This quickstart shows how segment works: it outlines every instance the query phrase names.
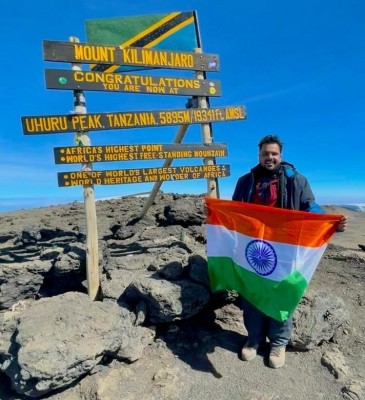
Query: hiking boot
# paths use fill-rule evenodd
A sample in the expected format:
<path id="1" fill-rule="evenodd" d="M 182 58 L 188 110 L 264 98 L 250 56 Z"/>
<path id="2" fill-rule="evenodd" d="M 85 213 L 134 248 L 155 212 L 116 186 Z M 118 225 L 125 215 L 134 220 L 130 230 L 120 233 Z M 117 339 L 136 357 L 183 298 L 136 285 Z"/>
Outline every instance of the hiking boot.
<path id="1" fill-rule="evenodd" d="M 249 346 L 247 345 L 246 345 L 242 348 L 241 353 L 242 359 L 245 361 L 250 361 L 254 359 L 256 357 L 257 353 L 258 346 L 247 347 Z"/>
<path id="2" fill-rule="evenodd" d="M 269 366 L 272 368 L 276 369 L 282 367 L 285 363 L 285 347 L 273 347 L 270 352 L 269 359 Z"/>

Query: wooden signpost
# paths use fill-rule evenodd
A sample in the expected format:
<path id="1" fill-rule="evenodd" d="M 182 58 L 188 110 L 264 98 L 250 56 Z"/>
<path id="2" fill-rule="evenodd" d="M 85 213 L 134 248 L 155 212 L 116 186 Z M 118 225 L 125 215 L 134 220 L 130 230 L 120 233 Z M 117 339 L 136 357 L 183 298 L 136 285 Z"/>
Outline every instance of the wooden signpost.
<path id="1" fill-rule="evenodd" d="M 142 75 L 120 74 L 99 72 L 87 71 L 79 71 L 56 69 L 45 69 L 46 88 L 50 89 L 69 90 L 107 91 L 114 92 L 171 95 L 190 96 L 221 96 L 221 88 L 220 81 L 216 80 L 194 79 L 175 77 L 164 77 L 149 75 Z"/>
<path id="2" fill-rule="evenodd" d="M 58 186 L 63 187 L 86 185 L 107 185 L 122 184 L 139 183 L 163 181 L 197 179 L 216 179 L 230 176 L 230 165 L 225 165 L 216 164 L 214 165 L 201 165 L 170 167 L 159 167 L 136 169 L 110 170 L 96 171 L 97 170 L 87 171 L 71 171 L 58 173 Z"/>
<path id="3" fill-rule="evenodd" d="M 139 66 L 157 68 L 178 69 L 185 70 L 219 72 L 219 59 L 218 55 L 212 54 L 199 54 L 195 53 L 170 51 L 139 47 L 129 47 L 109 46 L 95 45 L 87 43 L 77 43 L 50 41 L 43 41 L 43 50 L 44 60 L 49 61 L 78 63 L 114 65 L 115 64 L 120 65 Z"/>
<path id="4" fill-rule="evenodd" d="M 75 132 L 79 146 L 59 147 L 54 148 L 55 164 L 81 164 L 81 170 L 62 172 L 58 172 L 58 187 L 84 186 L 84 199 L 87 222 L 87 274 L 89 295 L 92 300 L 96 299 L 99 288 L 99 267 L 95 204 L 93 189 L 94 185 L 107 185 L 154 182 L 155 185 L 140 217 L 144 215 L 155 196 L 162 182 L 174 180 L 203 179 L 207 181 L 208 196 L 217 197 L 216 179 L 230 176 L 230 164 L 215 164 L 216 157 L 224 157 L 228 155 L 226 144 L 213 143 L 211 123 L 246 119 L 246 112 L 243 106 L 231 106 L 210 108 L 207 97 L 221 96 L 221 81 L 206 79 L 205 72 L 217 72 L 220 68 L 219 56 L 214 54 L 203 54 L 200 47 L 193 52 L 183 52 L 151 49 L 147 48 L 110 46 L 82 43 L 76 38 L 70 38 L 70 42 L 43 41 L 44 61 L 71 62 L 71 70 L 53 69 L 45 69 L 46 87 L 50 89 L 73 90 L 74 96 L 74 113 L 66 115 L 26 116 L 21 118 L 24 135 L 49 134 Z M 111 112 L 107 113 L 87 113 L 83 90 L 168 95 L 193 96 L 195 106 L 189 109 Z M 168 125 L 181 125 L 173 144 L 148 143 L 144 144 L 114 144 L 106 146 L 91 145 L 89 131 L 120 130 L 134 128 L 170 126 Z M 142 67 L 187 70 L 195 71 L 195 76 L 191 78 L 146 75 L 109 73 L 119 65 Z M 94 162 L 134 161 L 136 160 L 165 160 L 161 167 L 118 169 L 97 171 L 92 168 Z M 202 124 L 202 144 L 181 144 L 186 130 L 192 124 Z M 171 166 L 173 159 L 200 158 L 204 160 L 203 165 Z M 81 70 L 81 63 L 102 65 L 103 72 Z"/>
<path id="5" fill-rule="evenodd" d="M 129 145 L 90 146 L 58 147 L 54 148 L 55 164 L 85 163 L 123 161 L 169 159 L 192 158 L 219 157 L 227 156 L 227 148 L 226 144 L 220 144 L 216 143 L 208 146 L 204 145 L 186 144 L 151 144 Z"/>
<path id="6" fill-rule="evenodd" d="M 225 122 L 235 120 L 246 119 L 246 114 L 245 109 L 241 106 L 231 106 L 227 107 L 220 107 L 205 109 L 194 108 L 190 109 L 185 109 L 150 111 L 125 112 L 103 113 L 73 114 L 61 115 L 35 116 L 25 116 L 21 118 L 22 122 L 23 131 L 24 135 L 63 133 L 79 131 L 89 131 L 108 130 L 149 127 L 157 127 L 173 125 L 198 124 L 216 122 Z"/>

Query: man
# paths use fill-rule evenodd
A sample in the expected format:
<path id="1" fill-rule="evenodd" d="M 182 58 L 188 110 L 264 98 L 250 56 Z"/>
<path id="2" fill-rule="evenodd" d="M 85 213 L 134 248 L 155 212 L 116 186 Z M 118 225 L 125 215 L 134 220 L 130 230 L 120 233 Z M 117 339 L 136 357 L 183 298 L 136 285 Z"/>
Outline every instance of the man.
<path id="1" fill-rule="evenodd" d="M 298 173 L 292 164 L 282 161 L 282 152 L 283 144 L 277 136 L 267 135 L 259 141 L 259 164 L 248 173 L 238 179 L 232 200 L 288 209 L 312 212 L 324 213 L 323 209 L 317 204 L 307 179 L 302 175 Z M 244 323 L 248 333 L 248 339 L 241 352 L 242 360 L 251 361 L 256 357 L 259 346 L 266 341 L 266 336 L 270 341 L 269 365 L 273 368 L 281 368 L 285 362 L 285 350 L 291 336 L 292 328 L 292 317 L 283 322 L 277 321 L 258 310 L 243 298 Z M 338 231 L 345 231 L 347 223 L 347 218 L 343 217 L 337 228 Z"/>

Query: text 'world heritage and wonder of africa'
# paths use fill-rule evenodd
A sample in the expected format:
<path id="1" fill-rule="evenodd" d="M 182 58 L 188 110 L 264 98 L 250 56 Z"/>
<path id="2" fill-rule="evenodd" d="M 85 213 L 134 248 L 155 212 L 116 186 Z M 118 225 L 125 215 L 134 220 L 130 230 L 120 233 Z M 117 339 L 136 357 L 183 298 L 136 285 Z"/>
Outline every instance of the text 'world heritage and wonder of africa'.
<path id="1" fill-rule="evenodd" d="M 223 165 L 218 164 L 214 165 L 200 165 L 190 166 L 168 167 L 133 169 L 97 171 L 82 171 L 62 172 L 58 173 L 58 186 L 63 187 L 76 186 L 81 185 L 85 186 L 90 185 L 102 185 L 125 184 L 163 181 L 180 180 L 197 179 L 222 178 L 230 176 L 230 166 L 227 164 Z"/>

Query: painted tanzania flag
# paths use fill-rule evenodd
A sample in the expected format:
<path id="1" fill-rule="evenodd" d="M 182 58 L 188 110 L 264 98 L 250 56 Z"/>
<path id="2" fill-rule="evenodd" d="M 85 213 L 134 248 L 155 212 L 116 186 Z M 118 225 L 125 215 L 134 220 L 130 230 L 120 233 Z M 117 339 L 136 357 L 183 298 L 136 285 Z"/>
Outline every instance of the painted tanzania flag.
<path id="1" fill-rule="evenodd" d="M 206 198 L 208 213 L 206 225 L 208 267 L 212 291 L 227 290 L 235 290 L 263 313 L 279 321 L 283 321 L 290 317 L 299 303 L 328 244 L 336 229 L 341 216 L 280 209 L 270 207 L 225 200 Z"/>
<path id="2" fill-rule="evenodd" d="M 127 46 L 153 48 L 163 50 L 192 52 L 198 45 L 198 23 L 194 12 L 170 12 L 170 13 L 146 15 L 90 20 L 86 20 L 86 34 L 88 43 L 103 45 L 109 45 L 127 47 Z M 143 69 L 140 67 L 131 67 L 112 65 L 105 65 L 92 65 L 91 69 L 95 71 L 112 72 L 120 72 L 133 69 Z"/>

